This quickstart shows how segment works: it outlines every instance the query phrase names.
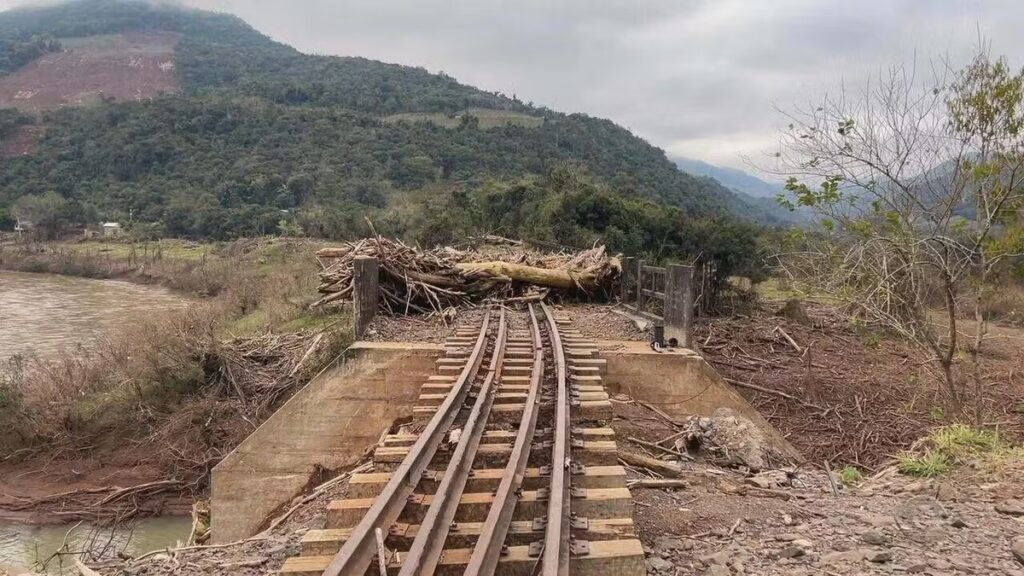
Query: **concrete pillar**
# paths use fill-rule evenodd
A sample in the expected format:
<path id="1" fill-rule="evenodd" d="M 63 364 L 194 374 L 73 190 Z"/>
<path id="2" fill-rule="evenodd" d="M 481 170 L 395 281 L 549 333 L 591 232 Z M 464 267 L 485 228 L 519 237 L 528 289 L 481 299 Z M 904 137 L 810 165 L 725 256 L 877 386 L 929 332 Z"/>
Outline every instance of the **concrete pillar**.
<path id="1" fill-rule="evenodd" d="M 362 337 L 366 329 L 376 314 L 378 303 L 378 283 L 379 263 L 377 257 L 365 256 L 356 256 L 353 261 L 353 309 L 355 333 L 357 339 Z"/>
<path id="2" fill-rule="evenodd" d="M 679 346 L 692 349 L 693 343 L 694 266 L 672 264 L 667 266 L 666 277 L 664 315 L 665 331 L 666 340 L 676 339 Z"/>

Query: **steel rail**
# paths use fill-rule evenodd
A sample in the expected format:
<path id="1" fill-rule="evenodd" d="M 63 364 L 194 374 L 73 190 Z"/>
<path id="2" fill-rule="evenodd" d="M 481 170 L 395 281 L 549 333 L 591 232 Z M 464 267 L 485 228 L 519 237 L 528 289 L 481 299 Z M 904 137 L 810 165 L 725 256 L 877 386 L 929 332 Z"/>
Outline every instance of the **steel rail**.
<path id="1" fill-rule="evenodd" d="M 386 532 L 399 516 L 434 455 L 441 441 L 457 415 L 481 365 L 492 312 L 488 311 L 483 320 L 479 335 L 463 369 L 446 397 L 396 470 L 391 474 L 390 479 L 334 558 L 323 572 L 323 576 L 363 576 L 377 553 L 375 531 L 378 527 Z"/>
<path id="2" fill-rule="evenodd" d="M 565 355 L 556 321 L 549 307 L 542 303 L 542 308 L 548 324 L 550 344 L 552 348 L 556 371 L 556 397 L 554 427 L 554 442 L 552 450 L 551 478 L 547 511 L 547 522 L 541 566 L 541 576 L 567 576 L 569 572 L 571 504 L 570 479 L 568 472 L 570 465 L 570 428 L 569 395 Z"/>
<path id="3" fill-rule="evenodd" d="M 432 502 L 420 525 L 409 551 L 405 554 L 398 576 L 429 576 L 434 574 L 441 557 L 448 534 L 453 522 L 483 435 L 495 397 L 495 382 L 501 376 L 507 339 L 507 328 L 505 312 L 502 308 L 488 371 L 481 386 L 445 472 L 439 483 Z"/>
<path id="4" fill-rule="evenodd" d="M 540 401 L 540 386 L 544 369 L 543 345 L 534 307 L 531 303 L 529 307 L 534 354 L 529 391 L 511 454 L 494 497 L 494 502 L 482 527 L 472 554 L 465 571 L 464 576 L 491 576 L 497 567 L 505 539 L 510 526 L 523 482 L 535 431 Z"/>

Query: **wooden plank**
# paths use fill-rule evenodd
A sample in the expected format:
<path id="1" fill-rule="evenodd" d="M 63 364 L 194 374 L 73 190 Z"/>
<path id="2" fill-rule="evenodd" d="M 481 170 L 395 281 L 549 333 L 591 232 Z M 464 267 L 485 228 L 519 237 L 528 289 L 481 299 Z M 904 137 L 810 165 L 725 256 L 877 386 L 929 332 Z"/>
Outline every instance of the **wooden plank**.
<path id="1" fill-rule="evenodd" d="M 591 540 L 589 554 L 572 557 L 571 563 L 573 576 L 644 576 L 646 572 L 642 545 L 638 539 Z M 530 576 L 536 567 L 536 557 L 531 555 L 529 546 L 511 546 L 502 555 L 495 572 L 496 576 Z M 330 556 L 299 556 L 287 559 L 281 569 L 281 574 L 288 576 L 320 576 L 334 557 Z M 445 550 L 436 571 L 437 576 L 448 576 L 461 575 L 472 554 L 471 547 Z M 396 574 L 400 567 L 400 559 L 393 558 L 389 561 L 388 574 Z"/>

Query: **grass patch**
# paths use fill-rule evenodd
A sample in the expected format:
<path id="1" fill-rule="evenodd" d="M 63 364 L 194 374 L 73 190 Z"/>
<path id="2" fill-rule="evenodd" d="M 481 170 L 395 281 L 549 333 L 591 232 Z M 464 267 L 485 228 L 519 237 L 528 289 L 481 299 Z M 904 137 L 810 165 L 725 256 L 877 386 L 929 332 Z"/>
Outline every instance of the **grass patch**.
<path id="1" fill-rule="evenodd" d="M 864 478 L 860 470 L 853 466 L 846 466 L 839 471 L 840 478 L 844 486 L 854 486 L 862 482 Z"/>
<path id="2" fill-rule="evenodd" d="M 1017 457 L 1024 454 L 1020 447 L 1014 447 L 1005 442 L 996 431 L 981 429 L 962 424 L 956 424 L 934 429 L 927 437 L 917 443 L 918 448 L 896 454 L 897 466 L 899 471 L 907 475 L 930 478 L 946 474 L 958 465 L 969 463 L 979 468 L 995 472 L 999 470 L 1008 457 Z"/>

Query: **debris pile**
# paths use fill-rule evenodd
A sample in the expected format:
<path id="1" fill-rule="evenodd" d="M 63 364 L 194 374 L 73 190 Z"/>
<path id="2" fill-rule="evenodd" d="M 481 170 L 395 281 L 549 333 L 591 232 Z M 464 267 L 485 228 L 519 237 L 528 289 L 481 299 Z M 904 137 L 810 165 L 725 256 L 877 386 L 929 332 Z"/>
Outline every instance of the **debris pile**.
<path id="1" fill-rule="evenodd" d="M 688 434 L 678 440 L 688 449 L 703 451 L 715 463 L 720 466 L 733 468 L 740 467 L 755 471 L 767 470 L 783 460 L 782 455 L 776 453 L 764 438 L 760 429 L 747 419 L 726 408 L 719 408 L 712 417 L 700 417 L 694 416 L 687 419 Z"/>
<path id="2" fill-rule="evenodd" d="M 379 262 L 379 300 L 381 310 L 393 314 L 441 312 L 449 308 L 477 303 L 500 303 L 539 301 L 554 293 L 566 296 L 589 296 L 610 295 L 621 274 L 620 259 L 608 255 L 602 244 L 577 253 L 546 253 L 527 248 L 519 243 L 507 243 L 464 250 L 448 247 L 426 250 L 381 237 L 375 237 L 317 251 L 322 268 L 319 292 L 324 295 L 311 306 L 315 308 L 351 301 L 353 292 L 353 262 L 358 257 L 376 257 Z"/>

